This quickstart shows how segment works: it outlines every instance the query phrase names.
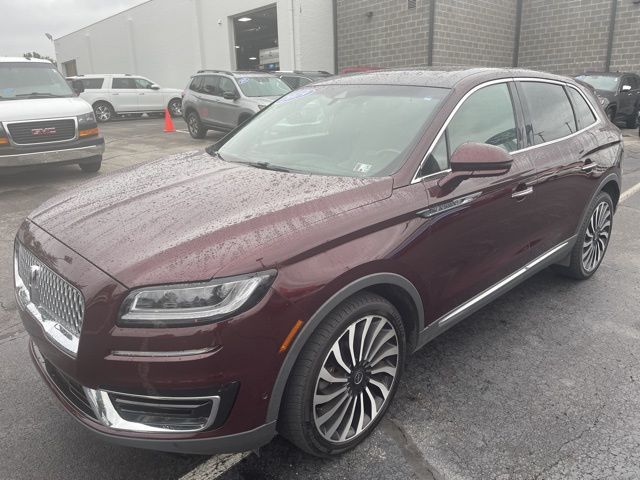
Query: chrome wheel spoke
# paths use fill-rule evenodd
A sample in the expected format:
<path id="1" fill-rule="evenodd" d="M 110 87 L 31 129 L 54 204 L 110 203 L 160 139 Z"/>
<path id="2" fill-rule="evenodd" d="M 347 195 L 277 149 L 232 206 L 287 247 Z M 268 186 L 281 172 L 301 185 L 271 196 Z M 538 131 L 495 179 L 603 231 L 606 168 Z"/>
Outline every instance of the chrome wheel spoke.
<path id="1" fill-rule="evenodd" d="M 582 259 L 583 268 L 588 272 L 595 270 L 599 265 L 604 257 L 610 235 L 612 221 L 612 212 L 608 203 L 603 201 L 594 209 L 585 233 L 585 237 L 583 242 Z"/>
<path id="2" fill-rule="evenodd" d="M 318 432 L 325 440 L 334 443 L 347 442 L 366 431 L 384 408 L 396 381 L 400 351 L 396 331 L 392 323 L 384 317 L 377 315 L 369 315 L 359 319 L 348 326 L 330 348 L 319 371 L 313 398 L 313 412 L 315 425 Z"/>

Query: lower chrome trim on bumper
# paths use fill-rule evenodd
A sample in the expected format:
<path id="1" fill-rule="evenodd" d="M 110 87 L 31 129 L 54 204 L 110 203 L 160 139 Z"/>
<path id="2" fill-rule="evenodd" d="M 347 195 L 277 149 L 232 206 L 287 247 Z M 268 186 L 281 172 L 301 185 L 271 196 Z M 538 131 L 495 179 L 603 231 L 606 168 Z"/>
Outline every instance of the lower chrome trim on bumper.
<path id="1" fill-rule="evenodd" d="M 77 161 L 97 156 L 102 155 L 105 149 L 104 143 L 82 147 L 41 152 L 24 153 L 5 155 L 0 155 L 0 167 L 18 167 L 67 162 Z"/>

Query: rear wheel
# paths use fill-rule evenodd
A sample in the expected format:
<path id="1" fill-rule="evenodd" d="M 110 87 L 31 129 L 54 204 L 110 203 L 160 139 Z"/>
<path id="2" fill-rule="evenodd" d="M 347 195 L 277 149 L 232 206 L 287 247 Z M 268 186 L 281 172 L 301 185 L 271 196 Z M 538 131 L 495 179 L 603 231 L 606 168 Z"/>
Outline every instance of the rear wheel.
<path id="1" fill-rule="evenodd" d="M 589 212 L 580 229 L 576 243 L 571 253 L 569 267 L 558 266 L 554 269 L 560 273 L 573 278 L 581 280 L 591 277 L 599 267 L 605 255 L 612 231 L 614 206 L 610 194 L 601 191 L 591 204 Z"/>
<path id="2" fill-rule="evenodd" d="M 170 101 L 168 105 L 168 109 L 172 117 L 178 117 L 182 116 L 182 103 L 180 99 L 176 98 Z"/>
<path id="3" fill-rule="evenodd" d="M 187 124 L 190 135 L 195 139 L 201 139 L 205 137 L 208 130 L 203 126 L 198 114 L 194 112 L 190 112 L 187 116 Z"/>
<path id="4" fill-rule="evenodd" d="M 109 103 L 105 102 L 96 102 L 93 106 L 95 116 L 98 122 L 109 122 L 115 117 L 115 113 L 113 107 Z"/>
<path id="5" fill-rule="evenodd" d="M 289 378 L 280 414 L 279 432 L 302 450 L 318 456 L 336 455 L 355 447 L 373 430 L 385 413 L 396 391 L 402 372 L 405 354 L 405 332 L 399 313 L 386 299 L 368 292 L 361 292 L 342 303 L 326 317 L 305 345 Z"/>
<path id="6" fill-rule="evenodd" d="M 86 173 L 94 173 L 99 171 L 101 167 L 102 160 L 102 156 L 98 156 L 100 157 L 95 157 L 90 160 L 84 162 L 79 164 L 82 171 Z"/>

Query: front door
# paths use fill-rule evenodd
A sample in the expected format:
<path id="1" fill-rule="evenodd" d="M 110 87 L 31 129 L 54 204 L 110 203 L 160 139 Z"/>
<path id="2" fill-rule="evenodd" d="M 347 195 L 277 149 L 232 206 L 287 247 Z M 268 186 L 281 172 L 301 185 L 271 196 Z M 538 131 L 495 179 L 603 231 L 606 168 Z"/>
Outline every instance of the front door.
<path id="1" fill-rule="evenodd" d="M 135 78 L 135 82 L 138 90 L 138 102 L 140 111 L 151 112 L 156 111 L 162 111 L 168 106 L 164 104 L 164 94 L 157 90 L 151 89 L 153 83 L 146 79 L 142 78 Z"/>
<path id="2" fill-rule="evenodd" d="M 515 153 L 513 163 L 508 173 L 482 178 L 469 178 L 459 183 L 447 183 L 449 158 L 456 148 L 466 142 L 477 142 L 498 146 L 510 152 L 519 150 L 521 143 L 517 119 L 521 117 L 519 103 L 511 101 L 515 92 L 506 82 L 482 87 L 468 97 L 455 114 L 427 157 L 420 174 L 428 195 L 428 209 L 422 214 L 431 220 L 421 249 L 424 255 L 421 268 L 425 275 L 423 279 L 428 286 L 429 305 L 426 309 L 427 323 L 442 317 L 468 300 L 509 276 L 531 260 L 529 218 L 531 211 L 530 184 L 535 177 L 535 171 L 526 154 Z"/>

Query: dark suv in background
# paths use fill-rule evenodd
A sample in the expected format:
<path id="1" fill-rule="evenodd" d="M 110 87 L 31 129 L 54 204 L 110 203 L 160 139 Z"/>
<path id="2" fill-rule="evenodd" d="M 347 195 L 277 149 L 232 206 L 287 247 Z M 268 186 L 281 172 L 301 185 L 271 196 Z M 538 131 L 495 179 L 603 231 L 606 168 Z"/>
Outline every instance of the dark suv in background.
<path id="1" fill-rule="evenodd" d="M 584 82 L 592 86 L 598 95 L 609 102 L 604 106 L 608 117 L 614 122 L 623 122 L 626 128 L 635 128 L 637 124 L 638 113 L 640 108 L 640 77 L 633 73 L 622 73 L 618 72 L 604 73 L 593 73 L 589 72 L 578 76 L 575 79 Z"/>
<path id="2" fill-rule="evenodd" d="M 69 412 L 91 431 L 120 444 L 164 450 L 203 453 L 250 450 L 268 442 L 278 432 L 307 452 L 328 457 L 355 447 L 375 428 L 395 395 L 407 356 L 500 295 L 547 266 L 576 279 L 588 279 L 602 263 L 611 236 L 613 216 L 619 198 L 623 149 L 621 133 L 605 116 L 593 95 L 571 79 L 524 70 L 474 69 L 469 70 L 383 72 L 334 78 L 290 93 L 206 151 L 183 154 L 127 169 L 53 198 L 30 214 L 18 231 L 15 243 L 15 285 L 20 314 L 29 334 L 31 354 L 42 377 Z M 228 77 L 240 88 L 244 77 Z"/>
<path id="3" fill-rule="evenodd" d="M 267 73 L 253 72 L 236 72 L 216 70 L 202 70 L 192 77 L 182 99 L 182 111 L 188 127 L 189 132 L 193 138 L 204 138 L 208 130 L 230 131 L 245 122 L 258 112 L 283 95 L 291 91 L 290 87 L 280 79 Z"/>

